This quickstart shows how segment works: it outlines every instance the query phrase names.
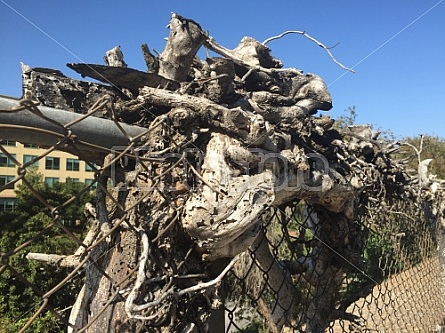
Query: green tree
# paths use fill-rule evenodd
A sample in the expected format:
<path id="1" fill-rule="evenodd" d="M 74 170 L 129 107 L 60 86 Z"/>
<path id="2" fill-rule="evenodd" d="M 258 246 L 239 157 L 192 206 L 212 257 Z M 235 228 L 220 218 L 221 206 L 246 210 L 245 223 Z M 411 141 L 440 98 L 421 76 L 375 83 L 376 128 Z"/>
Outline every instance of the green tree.
<path id="1" fill-rule="evenodd" d="M 341 131 L 351 125 L 356 125 L 356 121 L 358 114 L 355 106 L 350 106 L 345 110 L 343 115 L 339 116 L 335 121 L 333 127 L 338 130 Z M 386 129 L 382 129 L 378 124 L 366 124 L 373 130 L 379 134 L 377 139 L 386 142 L 390 142 L 395 141 L 395 137 L 394 133 L 390 130 Z"/>
<path id="2" fill-rule="evenodd" d="M 30 252 L 65 254 L 72 254 L 78 245 L 58 227 L 54 226 L 38 237 L 27 246 L 16 253 L 2 258 L 22 276 L 33 285 L 38 287 L 44 294 L 68 275 L 70 271 L 26 259 L 26 254 Z M 0 213 L 0 220 L 2 231 L 0 238 L 0 252 L 4 254 L 35 237 L 44 229 L 52 223 L 53 219 L 49 210 L 31 191 L 27 186 L 22 184 L 18 186 L 17 195 L 17 208 L 13 211 L 5 211 Z M 0 276 L 0 324 L 3 332 L 17 332 L 29 319 L 36 311 L 42 302 L 41 295 L 24 283 L 7 268 Z M 25 178 L 39 194 L 43 198 L 53 206 L 58 207 L 81 192 L 86 185 L 82 183 L 57 183 L 49 187 L 43 180 L 43 176 L 35 170 L 30 169 Z M 81 275 L 50 297 L 49 303 L 55 310 L 61 310 L 73 304 L 78 291 L 81 286 Z M 81 195 L 68 205 L 60 210 L 61 222 L 71 226 L 76 220 L 84 221 L 83 208 L 85 203 L 93 199 L 93 193 L 88 192 Z M 62 327 L 52 314 L 48 312 L 43 314 L 33 322 L 32 330 L 36 332 L 64 332 L 67 327 Z"/>
<path id="3" fill-rule="evenodd" d="M 355 106 L 351 106 L 353 107 L 349 107 L 344 111 L 345 113 L 337 118 L 335 121 L 334 126 L 335 129 L 340 130 L 347 127 L 348 126 L 355 124 L 356 118 L 357 118 L 357 114 Z"/>
<path id="4" fill-rule="evenodd" d="M 432 158 L 430 159 L 434 159 L 430 165 L 430 173 L 437 176 L 437 178 L 441 179 L 445 179 L 445 139 L 437 136 L 425 135 L 423 137 L 421 135 L 413 137 L 408 137 L 403 140 L 407 142 L 418 149 L 422 148 L 420 156 L 422 160 Z M 408 146 L 404 146 L 401 150 L 401 155 L 405 157 L 411 157 L 408 164 L 409 168 L 415 172 L 417 172 L 417 167 L 418 161 L 416 153 L 414 149 Z"/>

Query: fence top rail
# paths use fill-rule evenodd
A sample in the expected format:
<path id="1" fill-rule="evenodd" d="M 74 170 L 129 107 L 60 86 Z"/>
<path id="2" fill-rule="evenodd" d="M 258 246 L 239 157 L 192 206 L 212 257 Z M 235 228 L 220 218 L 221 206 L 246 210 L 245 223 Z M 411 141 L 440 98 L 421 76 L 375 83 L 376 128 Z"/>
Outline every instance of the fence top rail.
<path id="1" fill-rule="evenodd" d="M 77 140 L 82 141 L 84 150 L 97 150 L 97 146 L 109 149 L 116 146 L 128 145 L 128 139 L 125 135 L 119 128 L 119 126 L 131 137 L 135 137 L 143 133 L 146 129 L 138 126 L 134 126 L 118 122 L 117 124 L 112 120 L 95 117 L 87 117 L 80 122 L 74 123 L 85 115 L 75 113 L 44 106 L 38 106 L 37 108 L 44 117 L 40 116 L 23 107 L 19 98 L 0 95 L 0 122 L 1 126 L 0 139 L 7 139 L 29 143 L 52 146 L 65 134 L 66 129 L 64 126 L 74 122 L 69 128 L 75 135 Z M 40 134 L 36 136 L 36 129 L 42 129 Z M 54 122 L 49 122 L 43 118 L 48 118 L 54 120 Z M 90 134 L 95 132 L 95 136 Z"/>

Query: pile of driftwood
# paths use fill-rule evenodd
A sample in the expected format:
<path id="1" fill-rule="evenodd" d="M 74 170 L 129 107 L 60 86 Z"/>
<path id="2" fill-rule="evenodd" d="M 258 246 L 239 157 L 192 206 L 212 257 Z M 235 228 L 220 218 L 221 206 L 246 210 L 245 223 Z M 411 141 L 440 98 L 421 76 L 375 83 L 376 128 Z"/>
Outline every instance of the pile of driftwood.
<path id="1" fill-rule="evenodd" d="M 229 50 L 218 44 L 196 22 L 173 14 L 169 25 L 170 33 L 164 51 L 158 55 L 142 44 L 143 55 L 147 65 L 147 72 L 128 68 L 118 46 L 106 53 L 105 64 L 67 64 L 75 72 L 102 82 L 95 83 L 70 79 L 57 70 L 23 67 L 24 98 L 37 99 L 44 105 L 83 114 L 100 101 L 107 101 L 94 116 L 112 119 L 149 129 L 145 135 L 131 142 L 131 149 L 125 153 L 129 163 L 116 159 L 116 154 L 90 153 L 81 157 L 102 165 L 97 206 L 88 210 L 93 232 L 85 242 L 90 244 L 107 234 L 107 241 L 93 248 L 89 259 L 95 265 L 87 264 L 85 285 L 74 307 L 70 322 L 79 328 L 92 324 L 87 332 L 99 332 L 106 328 L 116 332 L 141 330 L 150 326 L 150 331 L 169 332 L 204 332 L 210 312 L 221 305 L 219 285 L 226 272 L 249 247 L 256 251 L 258 263 L 269 276 L 269 283 L 277 293 L 277 304 L 271 306 L 271 326 L 278 332 L 291 321 L 293 294 L 288 274 L 304 274 L 314 287 L 316 298 L 307 327 L 307 332 L 319 332 L 329 324 L 326 314 L 334 310 L 329 295 L 337 293 L 342 277 L 349 268 L 338 264 L 339 255 L 359 267 L 364 235 L 357 223 L 357 205 L 384 191 L 386 196 L 417 196 L 417 188 L 402 166 L 389 156 L 396 146 L 383 144 L 368 126 L 351 126 L 341 133 L 333 127 L 334 120 L 327 115 L 317 116 L 319 110 L 327 111 L 332 108 L 331 97 L 323 80 L 315 74 L 306 74 L 294 68 L 283 68 L 281 61 L 273 57 L 267 45 L 249 37 L 244 37 L 235 49 Z M 284 206 L 300 200 L 306 201 L 308 226 L 320 241 L 308 255 L 279 265 L 271 256 L 267 242 L 263 242 L 261 216 L 270 206 Z M 105 191 L 109 177 L 118 189 L 111 202 Z M 196 56 L 201 46 L 217 55 L 202 60 Z M 319 250 L 326 245 L 336 252 Z M 316 272 L 330 273 L 320 279 Z M 429 188 L 427 176 L 423 187 Z"/>

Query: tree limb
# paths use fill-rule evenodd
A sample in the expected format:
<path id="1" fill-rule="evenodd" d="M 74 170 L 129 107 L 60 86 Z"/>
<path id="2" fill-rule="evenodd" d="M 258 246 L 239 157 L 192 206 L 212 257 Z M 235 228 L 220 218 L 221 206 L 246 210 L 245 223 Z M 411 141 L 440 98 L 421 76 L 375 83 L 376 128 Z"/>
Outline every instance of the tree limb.
<path id="1" fill-rule="evenodd" d="M 309 35 L 304 31 L 294 30 L 290 30 L 284 32 L 279 35 L 271 37 L 265 40 L 262 44 L 265 45 L 274 40 L 279 39 L 283 37 L 288 34 L 298 34 L 302 35 L 310 40 L 314 42 L 319 46 L 323 48 L 329 55 L 332 60 L 338 65 L 342 68 L 352 73 L 356 73 L 355 72 L 352 68 L 349 68 L 340 63 L 333 55 L 330 50 L 334 47 L 328 47 L 323 44 L 313 37 Z M 334 46 L 338 45 L 338 43 Z"/>
<path id="2" fill-rule="evenodd" d="M 170 34 L 165 48 L 160 57 L 159 75 L 180 82 L 185 81 L 189 73 L 195 55 L 204 42 L 205 36 L 199 24 L 192 20 L 186 19 L 177 14 L 173 13 L 169 24 L 170 30 Z"/>

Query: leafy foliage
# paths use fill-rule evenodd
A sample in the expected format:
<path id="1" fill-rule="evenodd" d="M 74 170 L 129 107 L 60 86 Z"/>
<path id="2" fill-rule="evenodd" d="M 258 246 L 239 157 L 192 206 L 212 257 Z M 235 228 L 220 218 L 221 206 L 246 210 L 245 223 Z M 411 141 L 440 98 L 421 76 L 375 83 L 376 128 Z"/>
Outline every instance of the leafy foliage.
<path id="1" fill-rule="evenodd" d="M 438 136 L 430 135 L 423 135 L 419 134 L 418 136 L 408 137 L 403 138 L 398 142 L 406 142 L 418 149 L 422 148 L 421 153 L 421 159 L 433 159 L 430 168 L 431 174 L 435 175 L 440 179 L 445 179 L 445 139 Z M 339 116 L 334 123 L 334 128 L 340 130 L 352 125 L 356 124 L 358 114 L 354 105 L 346 109 L 343 115 Z M 398 154 L 399 159 L 406 158 L 408 163 L 408 168 L 417 174 L 417 166 L 418 162 L 415 150 L 409 146 L 402 146 Z M 389 130 L 378 129 L 381 133 L 379 137 L 385 141 L 394 141 L 395 135 Z M 376 125 L 368 124 L 371 128 L 375 128 Z"/>
<path id="2" fill-rule="evenodd" d="M 356 118 L 357 118 L 357 114 L 355 106 L 352 106 L 345 110 L 345 114 L 344 114 L 336 119 L 334 124 L 333 127 L 338 130 L 340 130 L 347 127 L 348 126 L 355 124 Z"/>
<path id="3" fill-rule="evenodd" d="M 50 211 L 36 197 L 26 185 L 20 184 L 17 191 L 17 208 L 13 211 L 5 211 L 0 213 L 0 220 L 2 224 L 2 232 L 0 238 L 0 252 L 4 254 L 32 239 L 28 246 L 7 257 L 8 263 L 12 267 L 32 285 L 37 286 L 39 290 L 26 285 L 20 278 L 7 269 L 0 275 L 0 323 L 4 332 L 17 332 L 36 311 L 38 306 L 42 301 L 41 296 L 59 283 L 69 272 L 65 269 L 58 269 L 52 266 L 26 260 L 26 254 L 30 252 L 65 254 L 72 254 L 77 247 L 76 243 L 71 239 L 58 227 L 46 228 L 54 221 Z M 32 169 L 26 174 L 26 179 L 37 192 L 54 207 L 58 207 L 66 201 L 80 193 L 85 184 L 69 182 L 65 183 L 57 183 L 50 186 L 43 182 L 43 176 Z M 61 310 L 73 304 L 81 284 L 81 276 L 50 296 L 49 303 L 55 310 Z M 85 193 L 59 212 L 65 225 L 73 225 L 76 220 L 80 221 L 84 220 L 83 211 L 84 204 L 93 198 L 93 193 Z M 31 329 L 36 332 L 61 332 L 65 330 L 51 312 L 41 314 L 38 319 L 33 322 Z"/>
<path id="4" fill-rule="evenodd" d="M 437 136 L 424 135 L 423 138 L 420 135 L 416 137 L 409 137 L 404 140 L 407 142 L 418 149 L 419 149 L 421 145 L 421 140 L 422 142 L 421 160 L 432 158 L 433 160 L 430 166 L 430 173 L 437 176 L 437 178 L 441 179 L 445 179 L 445 139 Z M 410 147 L 404 146 L 401 150 L 401 154 L 407 157 L 411 157 L 408 162 L 408 167 L 417 173 L 417 158 L 415 155 L 415 151 Z"/>

